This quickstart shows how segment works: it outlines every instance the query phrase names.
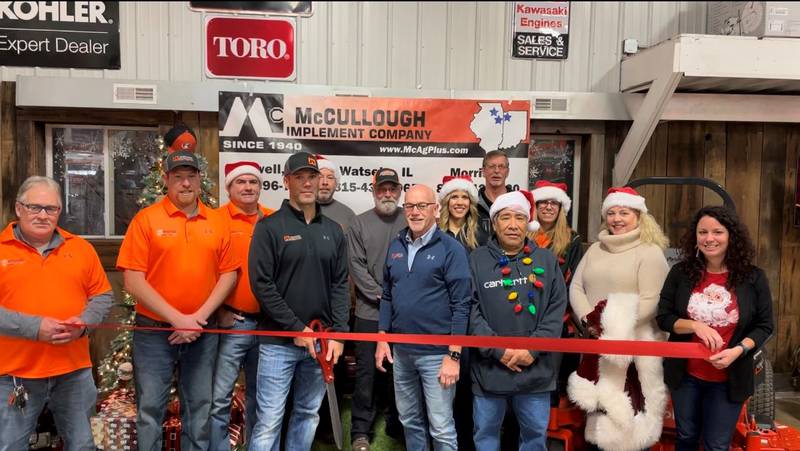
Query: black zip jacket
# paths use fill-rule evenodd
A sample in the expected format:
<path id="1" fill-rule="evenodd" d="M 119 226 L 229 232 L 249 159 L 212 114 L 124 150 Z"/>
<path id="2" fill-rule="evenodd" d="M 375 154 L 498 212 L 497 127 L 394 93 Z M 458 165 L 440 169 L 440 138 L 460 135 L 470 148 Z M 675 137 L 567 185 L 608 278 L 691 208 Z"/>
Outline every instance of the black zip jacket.
<path id="1" fill-rule="evenodd" d="M 280 209 L 272 215 L 263 218 L 256 224 L 249 252 L 249 264 L 248 271 L 253 292 L 261 307 L 263 315 L 259 325 L 260 330 L 300 331 L 314 319 L 320 319 L 322 323 L 338 332 L 348 332 L 349 300 L 346 243 L 341 227 L 330 219 L 322 215 L 318 204 L 314 219 L 306 225 L 303 213 L 292 207 L 285 199 Z M 260 337 L 260 343 L 284 344 L 291 340 L 286 338 Z"/>
<path id="2" fill-rule="evenodd" d="M 485 195 L 485 187 L 479 189 L 477 206 L 478 214 L 478 225 L 482 232 L 479 238 L 479 240 L 486 236 L 485 241 L 479 241 L 479 245 L 485 245 L 494 234 L 490 216 L 490 211 L 492 204 Z M 507 192 L 512 192 L 514 190 L 512 185 L 508 184 L 506 187 Z"/>
<path id="3" fill-rule="evenodd" d="M 533 261 L 531 265 L 526 265 L 521 261 L 527 255 L 521 254 L 508 257 L 513 287 L 503 287 L 500 260 L 505 255 L 493 237 L 487 245 L 477 249 L 469 256 L 474 288 L 473 301 L 470 320 L 470 335 L 490 336 L 539 337 L 557 338 L 561 335 L 564 311 L 567 305 L 567 296 L 565 284 L 554 254 L 548 250 L 536 247 L 534 243 L 526 240 L 527 244 L 533 249 L 530 256 Z M 487 394 L 504 395 L 545 392 L 555 390 L 561 355 L 553 352 L 529 351 L 536 360 L 520 373 L 513 372 L 500 362 L 505 350 L 494 348 L 479 348 L 471 354 L 472 392 L 479 395 Z M 533 267 L 542 267 L 545 272 L 537 278 L 544 284 L 542 289 L 535 288 L 529 278 Z M 508 301 L 508 294 L 516 290 L 523 309 L 520 313 L 514 313 L 514 303 Z M 530 314 L 527 307 L 532 303 L 536 308 L 536 314 Z M 529 302 L 528 291 L 533 292 L 533 297 Z"/>
<path id="4" fill-rule="evenodd" d="M 774 327 L 773 323 L 772 300 L 766 275 L 762 269 L 756 267 L 749 276 L 735 287 L 739 313 L 739 319 L 728 347 L 733 348 L 745 337 L 751 338 L 756 343 L 756 348 L 760 348 L 772 333 Z M 693 288 L 685 271 L 680 263 L 672 267 L 665 281 L 661 292 L 656 319 L 659 326 L 663 331 L 670 332 L 669 342 L 690 342 L 694 334 L 677 334 L 672 330 L 677 319 L 688 319 L 687 307 Z M 753 393 L 754 385 L 753 350 L 733 361 L 727 369 L 728 378 L 727 383 L 728 399 L 733 402 L 744 402 Z M 686 359 L 665 358 L 663 362 L 665 383 L 671 389 L 677 389 L 686 373 Z"/>

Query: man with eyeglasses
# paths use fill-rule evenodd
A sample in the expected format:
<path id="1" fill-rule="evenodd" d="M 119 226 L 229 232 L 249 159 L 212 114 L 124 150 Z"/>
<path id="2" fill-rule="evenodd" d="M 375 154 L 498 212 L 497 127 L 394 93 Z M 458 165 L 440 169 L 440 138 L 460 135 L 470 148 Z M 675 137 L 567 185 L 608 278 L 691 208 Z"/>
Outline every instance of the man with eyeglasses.
<path id="1" fill-rule="evenodd" d="M 498 150 L 494 150 L 487 153 L 484 158 L 482 166 L 485 182 L 485 186 L 479 190 L 478 201 L 477 205 L 479 217 L 479 225 L 484 232 L 491 237 L 493 230 L 491 218 L 489 213 L 493 202 L 501 195 L 513 190 L 512 186 L 506 184 L 506 180 L 509 174 L 509 160 L 507 156 L 503 151 Z"/>
<path id="2" fill-rule="evenodd" d="M 389 244 L 406 224 L 402 209 L 398 205 L 402 190 L 397 172 L 389 168 L 381 168 L 374 174 L 373 187 L 374 208 L 359 215 L 355 218 L 347 232 L 350 274 L 355 286 L 356 300 L 354 332 L 373 333 L 378 332 L 379 307 L 382 294 L 383 271 Z M 389 410 L 386 420 L 387 435 L 400 431 L 390 377 L 382 384 L 376 384 L 375 352 L 376 343 L 359 341 L 355 345 L 356 369 L 355 389 L 353 395 L 351 439 L 353 451 L 369 451 L 373 425 L 376 414 L 376 398 L 387 393 Z M 386 388 L 385 392 L 375 390 L 379 386 Z"/>
<path id="3" fill-rule="evenodd" d="M 466 252 L 461 244 L 438 228 L 435 224 L 439 206 L 433 189 L 423 185 L 415 185 L 406 194 L 404 209 L 408 226 L 390 243 L 384 270 L 379 322 L 379 333 L 394 333 L 460 335 L 466 334 L 471 298 L 471 281 Z M 428 431 L 437 450 L 457 450 L 457 436 L 453 415 L 453 400 L 459 375 L 461 346 L 442 346 L 395 344 L 393 354 L 387 342 L 379 342 L 375 356 L 377 370 L 386 371 L 383 367 L 384 359 L 394 364 L 394 384 L 397 407 L 404 428 L 406 447 L 413 450 L 428 449 Z"/>
<path id="4" fill-rule="evenodd" d="M 24 181 L 17 194 L 15 209 L 18 220 L 7 226 L 0 235 L 0 398 L 0 449 L 23 450 L 28 448 L 28 439 L 35 429 L 38 418 L 46 403 L 52 412 L 67 450 L 95 449 L 89 417 L 95 407 L 96 395 L 85 325 L 101 323 L 113 304 L 113 292 L 94 248 L 85 240 L 57 227 L 62 205 L 61 187 L 50 177 L 33 176 Z"/>

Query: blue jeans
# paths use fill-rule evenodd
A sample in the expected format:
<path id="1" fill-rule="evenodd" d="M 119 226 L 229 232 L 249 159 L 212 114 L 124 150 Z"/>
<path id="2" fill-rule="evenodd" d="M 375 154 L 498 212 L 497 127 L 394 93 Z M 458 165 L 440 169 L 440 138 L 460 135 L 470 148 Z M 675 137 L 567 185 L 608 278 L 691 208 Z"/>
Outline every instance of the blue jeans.
<path id="1" fill-rule="evenodd" d="M 444 355 L 409 354 L 395 349 L 393 353 L 394 365 L 394 382 L 395 396 L 400 419 L 403 425 L 407 450 L 416 451 L 429 449 L 427 423 L 429 426 L 434 450 L 457 450 L 457 436 L 453 414 L 453 403 L 456 389 L 455 385 L 445 389 L 439 382 L 439 375 Z M 427 409 L 427 417 L 420 407 L 424 405 Z"/>
<path id="2" fill-rule="evenodd" d="M 35 432 L 38 418 L 46 403 L 53 414 L 57 429 L 65 444 L 64 451 L 95 451 L 95 445 L 91 430 L 89 417 L 95 412 L 96 390 L 91 370 L 87 368 L 54 377 L 30 379 L 26 378 L 16 378 L 16 383 L 24 386 L 29 393 L 26 406 L 22 409 L 8 405 L 9 394 L 14 390 L 13 378 L 8 375 L 0 376 L 0 451 L 27 451 L 29 436 Z"/>
<path id="3" fill-rule="evenodd" d="M 292 386 L 294 392 L 294 400 L 285 443 L 285 451 L 299 450 L 308 451 L 311 447 L 319 420 L 319 411 L 326 389 L 321 369 L 317 361 L 311 357 L 306 349 L 291 344 L 261 344 L 260 348 L 257 378 L 257 417 L 249 447 L 250 451 L 280 450 L 281 430 L 287 396 Z"/>
<path id="4" fill-rule="evenodd" d="M 256 381 L 257 375 L 259 346 L 257 337 L 250 335 L 232 335 L 220 334 L 219 339 L 219 346 L 213 382 L 210 427 L 210 450 L 227 451 L 231 450 L 230 441 L 230 434 L 228 428 L 230 420 L 232 394 L 235 383 L 239 375 L 240 368 L 244 363 L 246 388 L 245 393 L 246 419 L 245 438 L 249 440 L 256 417 Z M 242 320 L 236 320 L 231 330 L 256 330 L 257 320 L 249 318 Z"/>
<path id="5" fill-rule="evenodd" d="M 671 392 L 677 434 L 675 447 L 676 451 L 697 451 L 702 437 L 703 451 L 728 451 L 737 421 L 743 405 L 739 403 L 728 401 L 726 382 L 709 382 L 701 380 L 686 374 L 679 387 Z"/>
<path id="6" fill-rule="evenodd" d="M 502 396 L 474 395 L 473 407 L 474 431 L 474 440 L 477 451 L 496 451 L 500 449 L 500 430 L 509 400 L 519 423 L 520 436 L 519 437 L 519 451 L 546 451 L 547 429 L 549 419 L 551 391 L 539 393 Z"/>
<path id="7" fill-rule="evenodd" d="M 137 438 L 139 451 L 162 451 L 162 429 L 174 373 L 177 365 L 181 418 L 181 450 L 207 451 L 209 446 L 209 420 L 214 362 L 217 350 L 218 336 L 211 334 L 203 334 L 195 341 L 188 344 L 172 345 L 167 341 L 171 332 L 134 330 L 132 353 L 135 381 L 137 408 Z M 164 325 L 139 315 L 135 318 L 138 326 Z"/>

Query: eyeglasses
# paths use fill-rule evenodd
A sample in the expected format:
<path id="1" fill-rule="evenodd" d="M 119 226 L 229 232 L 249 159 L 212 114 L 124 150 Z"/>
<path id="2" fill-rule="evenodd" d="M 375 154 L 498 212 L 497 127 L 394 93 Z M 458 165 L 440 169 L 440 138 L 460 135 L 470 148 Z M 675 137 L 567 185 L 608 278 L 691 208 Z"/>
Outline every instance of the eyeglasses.
<path id="1" fill-rule="evenodd" d="M 493 165 L 488 165 L 484 168 L 490 171 L 501 170 L 505 170 L 509 168 L 509 164 L 491 164 Z"/>
<path id="2" fill-rule="evenodd" d="M 415 208 L 419 210 L 421 212 L 433 205 L 435 205 L 435 201 L 434 203 L 428 202 L 421 202 L 415 204 L 411 203 L 407 203 L 403 204 L 403 207 L 406 212 L 411 212 Z"/>
<path id="3" fill-rule="evenodd" d="M 560 206 L 560 202 L 553 200 L 544 200 L 542 201 L 537 201 L 536 203 L 537 207 L 548 207 L 546 206 L 553 207 L 558 207 Z"/>
<path id="4" fill-rule="evenodd" d="M 28 204 L 21 202 L 17 202 L 21 205 L 31 214 L 35 215 L 41 213 L 39 212 L 46 211 L 47 215 L 54 216 L 60 211 L 61 207 L 57 206 L 48 206 L 36 204 Z"/>

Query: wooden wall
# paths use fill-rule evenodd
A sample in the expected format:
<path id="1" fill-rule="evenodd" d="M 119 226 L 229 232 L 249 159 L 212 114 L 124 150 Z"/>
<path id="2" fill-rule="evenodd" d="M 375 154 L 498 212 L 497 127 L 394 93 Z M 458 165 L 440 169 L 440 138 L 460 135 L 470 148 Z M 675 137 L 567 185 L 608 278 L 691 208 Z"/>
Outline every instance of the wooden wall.
<path id="1" fill-rule="evenodd" d="M 666 122 L 657 127 L 631 178 L 651 176 L 700 176 L 715 180 L 727 190 L 735 202 L 737 211 L 749 230 L 757 250 L 757 264 L 766 271 L 770 284 L 777 328 L 769 349 L 776 371 L 788 371 L 792 351 L 800 345 L 800 229 L 793 226 L 793 212 L 798 160 L 800 156 L 800 124 L 693 122 Z M 704 205 L 723 203 L 715 193 L 702 187 L 680 187 L 648 186 L 640 190 L 647 200 L 648 208 L 664 228 L 672 245 L 676 245 L 695 212 Z M 630 123 L 608 123 L 606 130 L 606 160 L 604 179 L 606 188 L 610 183 L 614 154 L 620 148 Z"/>

